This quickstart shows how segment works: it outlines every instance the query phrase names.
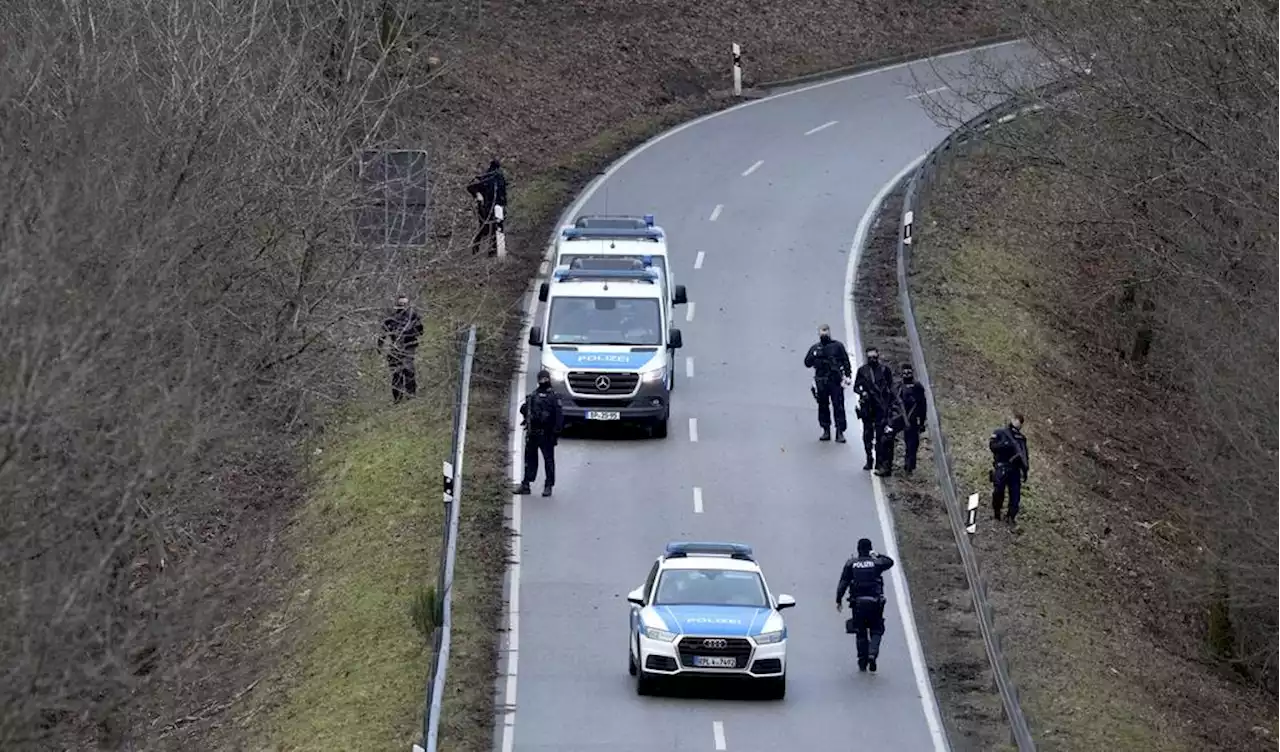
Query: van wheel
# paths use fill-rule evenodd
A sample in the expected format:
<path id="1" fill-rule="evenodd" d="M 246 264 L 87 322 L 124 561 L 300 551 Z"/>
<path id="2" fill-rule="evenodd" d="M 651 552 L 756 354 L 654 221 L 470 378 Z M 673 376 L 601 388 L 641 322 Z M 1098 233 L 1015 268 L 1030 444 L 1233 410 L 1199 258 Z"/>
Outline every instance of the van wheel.
<path id="1" fill-rule="evenodd" d="M 664 418 L 654 422 L 651 427 L 651 434 L 654 438 L 663 439 L 667 438 L 668 432 L 668 419 Z"/>
<path id="2" fill-rule="evenodd" d="M 676 360 L 674 351 L 671 351 L 668 361 L 669 367 L 669 372 L 667 389 L 669 393 L 674 391 L 675 383 L 676 380 L 675 367 Z"/>

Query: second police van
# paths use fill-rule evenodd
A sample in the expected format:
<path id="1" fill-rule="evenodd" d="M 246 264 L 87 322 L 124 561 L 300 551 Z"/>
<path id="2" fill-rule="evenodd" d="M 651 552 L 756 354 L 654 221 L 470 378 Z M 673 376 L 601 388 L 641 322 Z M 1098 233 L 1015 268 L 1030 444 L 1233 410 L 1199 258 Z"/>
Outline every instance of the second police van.
<path id="1" fill-rule="evenodd" d="M 531 327 L 528 344 L 541 349 L 541 367 L 550 373 L 553 388 L 561 397 L 566 424 L 578 421 L 606 421 L 645 424 L 656 438 L 667 437 L 674 374 L 673 353 L 683 346 L 681 331 L 671 326 L 664 275 L 653 266 L 636 263 L 623 268 L 592 268 L 589 258 L 554 268 L 551 283 L 543 286 L 538 297 L 548 303 L 540 326 Z"/>

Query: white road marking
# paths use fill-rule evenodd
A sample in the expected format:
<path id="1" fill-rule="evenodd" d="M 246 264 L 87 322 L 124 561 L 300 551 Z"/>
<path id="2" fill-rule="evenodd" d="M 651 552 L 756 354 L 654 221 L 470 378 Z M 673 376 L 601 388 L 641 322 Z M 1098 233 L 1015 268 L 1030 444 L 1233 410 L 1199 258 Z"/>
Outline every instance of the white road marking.
<path id="1" fill-rule="evenodd" d="M 715 222 L 723 209 L 723 204 L 717 204 L 714 208 L 709 218 L 709 221 Z"/>
<path id="2" fill-rule="evenodd" d="M 716 750 L 722 751 L 727 749 L 726 744 L 723 724 L 720 720 L 713 722 L 713 731 L 715 747 Z"/>
<path id="3" fill-rule="evenodd" d="M 904 631 L 920 700 L 936 752 L 946 752 L 948 745 L 939 718 L 939 711 L 926 669 L 903 568 L 901 563 L 889 571 L 895 593 L 895 603 Z M 855 309 L 853 299 L 858 264 L 872 221 L 886 197 L 900 181 L 917 168 L 927 154 L 916 158 L 881 188 L 860 220 L 848 257 L 844 290 L 844 319 L 847 341 L 853 344 L 852 352 L 859 353 L 863 352 L 855 320 Z M 885 494 L 882 478 L 873 475 L 871 481 L 886 554 L 900 562 L 891 514 Z"/>
<path id="4" fill-rule="evenodd" d="M 686 378 L 692 378 L 695 372 L 694 365 L 693 357 L 689 355 L 686 359 Z"/>
<path id="5" fill-rule="evenodd" d="M 699 487 L 694 487 L 693 492 L 693 497 L 694 511 L 697 515 L 703 513 L 703 498 L 702 489 Z"/>
<path id="6" fill-rule="evenodd" d="M 805 132 L 804 135 L 807 136 L 812 135 L 825 129 L 837 124 L 839 121 L 833 120 L 811 129 Z"/>
<path id="7" fill-rule="evenodd" d="M 759 160 L 741 174 L 744 177 L 749 176 L 763 164 L 763 160 Z"/>
<path id="8" fill-rule="evenodd" d="M 607 168 L 600 177 L 586 187 L 571 206 L 565 210 L 548 240 L 538 278 L 531 280 L 522 306 L 525 320 L 519 341 L 526 341 L 538 306 L 536 292 L 538 285 L 545 277 L 555 251 L 558 229 L 580 213 L 601 186 L 627 164 L 654 146 L 688 129 L 756 105 L 912 66 L 1026 43 L 1019 39 L 967 49 L 864 71 L 803 86 L 758 99 L 752 99 L 729 108 L 710 113 L 658 134 L 621 157 Z M 507 618 L 507 672 L 503 701 L 501 752 L 512 752 L 514 745 L 515 722 L 517 710 L 517 659 L 518 653 L 520 568 L 521 496 L 512 494 L 510 524 L 514 539 L 508 571 Z M 510 447 L 511 478 L 518 483 L 522 470 L 517 460 L 521 453 L 521 438 L 518 409 L 523 400 L 528 374 L 529 348 L 521 346 L 518 369 L 512 379 L 510 391 L 510 408 L 512 435 Z M 850 325 L 852 312 L 850 296 L 846 294 L 846 330 Z M 938 733 L 934 732 L 935 746 L 940 750 L 946 749 Z M 918 648 L 912 655 L 919 682 Z M 856 259 L 851 259 L 850 279 L 856 267 Z M 847 280 L 848 292 L 853 288 Z M 896 580 L 899 574 L 890 574 Z"/>
<path id="9" fill-rule="evenodd" d="M 931 89 L 910 95 L 905 98 L 909 100 L 921 98 L 928 95 L 938 93 L 944 91 L 949 90 L 950 86 L 942 86 Z"/>
<path id="10" fill-rule="evenodd" d="M 697 418 L 689 418 L 689 436 L 691 442 L 697 442 L 698 438 L 697 422 Z"/>
<path id="11" fill-rule="evenodd" d="M 694 266 L 694 270 L 701 269 L 704 261 L 705 255 L 705 251 L 698 251 L 695 258 Z"/>
<path id="12" fill-rule="evenodd" d="M 687 303 L 686 321 L 691 321 L 694 319 L 696 302 L 691 301 Z"/>

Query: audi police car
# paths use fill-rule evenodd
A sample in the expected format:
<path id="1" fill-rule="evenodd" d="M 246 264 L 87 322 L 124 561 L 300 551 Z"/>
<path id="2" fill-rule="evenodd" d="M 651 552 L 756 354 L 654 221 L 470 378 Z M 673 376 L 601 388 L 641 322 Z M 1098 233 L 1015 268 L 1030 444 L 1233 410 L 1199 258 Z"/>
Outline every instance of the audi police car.
<path id="1" fill-rule="evenodd" d="M 713 677 L 743 679 L 759 682 L 773 700 L 786 697 L 786 627 L 780 611 L 796 605 L 790 594 L 772 594 L 749 546 L 740 543 L 672 542 L 654 563 L 643 586 L 627 594 L 630 605 L 629 672 L 636 677 L 637 694 L 650 695 L 658 682 L 686 677 Z"/>

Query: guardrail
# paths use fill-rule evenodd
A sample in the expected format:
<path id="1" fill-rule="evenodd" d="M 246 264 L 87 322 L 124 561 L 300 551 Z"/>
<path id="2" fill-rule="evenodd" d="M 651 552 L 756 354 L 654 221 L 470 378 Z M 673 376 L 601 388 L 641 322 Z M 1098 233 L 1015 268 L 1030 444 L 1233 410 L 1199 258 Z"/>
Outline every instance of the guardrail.
<path id="1" fill-rule="evenodd" d="M 477 329 L 474 324 L 469 327 L 465 339 L 460 338 L 460 375 L 454 403 L 451 455 L 443 464 L 443 497 L 444 511 L 443 540 L 435 595 L 442 601 L 440 623 L 435 631 L 432 662 L 425 691 L 425 706 L 422 741 L 413 745 L 413 752 L 437 752 L 444 691 L 450 652 L 452 619 L 452 589 L 455 564 L 458 527 L 458 506 L 461 496 L 469 394 L 477 337 Z"/>
<path id="2" fill-rule="evenodd" d="M 928 397 L 927 430 L 934 449 L 933 454 L 940 486 L 975 607 L 983 640 L 1006 717 L 1010 723 L 1012 740 L 1020 752 L 1035 752 L 1035 744 L 1002 648 L 1001 638 L 995 627 L 994 612 L 987 595 L 988 585 L 968 536 L 977 521 L 966 519 L 977 510 L 962 510 L 948 456 L 947 445 L 942 430 L 908 286 L 908 277 L 915 207 L 922 199 L 922 192 L 932 184 L 941 160 L 952 155 L 990 129 L 1044 108 L 1044 101 L 1067 91 L 1073 82 L 1070 78 L 1040 87 L 985 111 L 961 125 L 928 154 L 909 180 L 902 204 L 902 222 L 897 247 L 897 275 L 900 303 L 916 374 Z"/>

